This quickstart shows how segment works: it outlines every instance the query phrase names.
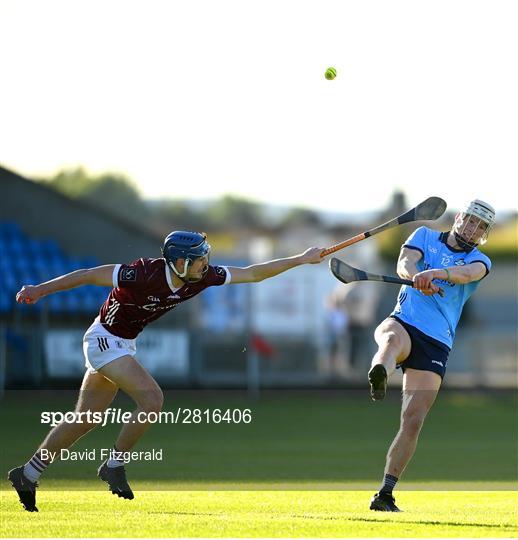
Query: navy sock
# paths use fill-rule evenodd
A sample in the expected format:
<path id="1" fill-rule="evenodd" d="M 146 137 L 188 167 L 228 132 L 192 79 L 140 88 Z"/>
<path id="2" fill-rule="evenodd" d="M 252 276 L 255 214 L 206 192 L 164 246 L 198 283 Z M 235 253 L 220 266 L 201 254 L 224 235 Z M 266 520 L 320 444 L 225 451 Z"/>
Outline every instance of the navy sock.
<path id="1" fill-rule="evenodd" d="M 389 474 L 385 474 L 382 486 L 379 491 L 385 493 L 392 495 L 392 492 L 398 480 L 398 478 L 394 476 Z"/>

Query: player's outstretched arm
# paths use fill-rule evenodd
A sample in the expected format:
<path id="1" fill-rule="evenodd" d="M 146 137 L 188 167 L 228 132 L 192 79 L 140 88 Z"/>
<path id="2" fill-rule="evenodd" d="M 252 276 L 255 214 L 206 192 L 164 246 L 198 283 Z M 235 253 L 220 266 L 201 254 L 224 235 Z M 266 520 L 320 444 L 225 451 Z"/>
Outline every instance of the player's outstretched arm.
<path id="1" fill-rule="evenodd" d="M 38 285 L 24 285 L 16 296 L 16 302 L 21 303 L 34 304 L 41 298 L 55 292 L 67 290 L 78 286 L 91 284 L 102 286 L 112 286 L 113 282 L 113 273 L 116 266 L 112 264 L 86 269 L 78 270 L 58 277 Z"/>
<path id="2" fill-rule="evenodd" d="M 288 270 L 304 264 L 317 264 L 324 260 L 320 255 L 324 248 L 313 247 L 300 254 L 286 258 L 278 259 L 242 268 L 240 267 L 228 267 L 232 278 L 231 283 L 237 283 L 258 282 L 275 276 Z"/>

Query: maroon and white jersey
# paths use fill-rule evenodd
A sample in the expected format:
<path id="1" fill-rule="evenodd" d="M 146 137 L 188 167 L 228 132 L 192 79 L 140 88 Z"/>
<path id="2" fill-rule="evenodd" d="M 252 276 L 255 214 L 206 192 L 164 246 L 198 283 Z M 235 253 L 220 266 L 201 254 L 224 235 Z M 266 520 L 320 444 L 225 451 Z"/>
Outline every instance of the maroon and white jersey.
<path id="1" fill-rule="evenodd" d="M 177 289 L 173 286 L 171 270 L 163 258 L 150 259 L 141 258 L 129 264 L 116 265 L 113 274 L 113 288 L 105 302 L 101 307 L 99 315 L 100 321 L 104 328 L 114 335 L 127 339 L 134 339 L 143 329 L 147 325 L 181 303 L 195 296 L 208 287 L 222 285 L 230 282 L 230 273 L 225 266 L 209 266 L 208 270 L 203 279 L 195 283 L 188 283 Z"/>

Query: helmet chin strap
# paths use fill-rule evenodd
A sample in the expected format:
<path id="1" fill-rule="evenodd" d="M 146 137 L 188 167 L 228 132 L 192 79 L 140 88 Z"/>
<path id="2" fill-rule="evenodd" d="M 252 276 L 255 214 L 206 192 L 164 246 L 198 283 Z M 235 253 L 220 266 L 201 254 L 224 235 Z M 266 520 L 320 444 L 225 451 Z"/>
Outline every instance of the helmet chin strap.
<path id="1" fill-rule="evenodd" d="M 458 232 L 454 231 L 454 236 L 457 243 L 463 250 L 469 253 L 470 252 L 479 244 L 468 242 L 462 238 L 462 237 Z"/>
<path id="2" fill-rule="evenodd" d="M 187 282 L 185 278 L 188 272 L 189 263 L 190 263 L 189 259 L 185 259 L 184 271 L 181 273 L 179 272 L 172 261 L 168 261 L 168 263 L 170 267 L 178 278 L 180 278 L 182 281 Z"/>
<path id="3" fill-rule="evenodd" d="M 192 279 L 194 278 L 188 278 L 187 276 L 189 268 L 190 261 L 189 259 L 185 259 L 184 271 L 181 273 L 178 271 L 173 262 L 168 263 L 171 268 L 178 278 L 185 283 L 195 283 L 201 281 L 204 277 L 208 270 L 208 265 L 203 269 L 201 278 Z"/>

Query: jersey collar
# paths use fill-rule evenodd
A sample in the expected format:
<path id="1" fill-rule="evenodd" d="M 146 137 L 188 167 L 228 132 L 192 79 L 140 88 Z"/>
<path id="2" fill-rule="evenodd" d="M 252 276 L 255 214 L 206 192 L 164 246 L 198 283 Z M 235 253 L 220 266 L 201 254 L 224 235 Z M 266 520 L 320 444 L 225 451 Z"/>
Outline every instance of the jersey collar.
<path id="1" fill-rule="evenodd" d="M 440 233 L 439 240 L 451 251 L 455 253 L 469 253 L 469 252 L 463 249 L 459 248 L 455 248 L 446 243 L 449 235 L 449 231 L 446 232 L 444 232 Z"/>

